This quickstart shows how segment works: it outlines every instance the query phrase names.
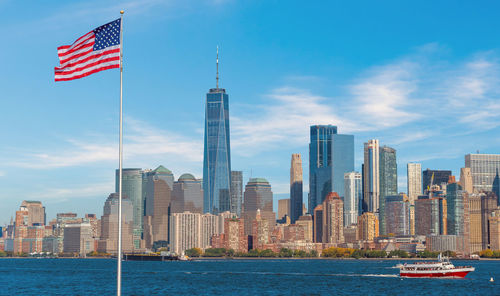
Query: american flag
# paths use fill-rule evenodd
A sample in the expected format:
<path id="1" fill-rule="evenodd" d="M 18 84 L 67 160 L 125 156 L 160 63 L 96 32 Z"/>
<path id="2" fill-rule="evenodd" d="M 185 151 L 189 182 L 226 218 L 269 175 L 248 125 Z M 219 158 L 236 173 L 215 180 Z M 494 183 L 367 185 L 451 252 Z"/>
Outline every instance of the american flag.
<path id="1" fill-rule="evenodd" d="M 66 81 L 80 78 L 105 70 L 120 67 L 120 40 L 121 20 L 118 19 L 109 23 L 99 27 L 77 39 L 72 45 L 66 45 L 58 47 L 58 56 L 60 60 L 60 66 L 55 68 L 55 81 Z"/>

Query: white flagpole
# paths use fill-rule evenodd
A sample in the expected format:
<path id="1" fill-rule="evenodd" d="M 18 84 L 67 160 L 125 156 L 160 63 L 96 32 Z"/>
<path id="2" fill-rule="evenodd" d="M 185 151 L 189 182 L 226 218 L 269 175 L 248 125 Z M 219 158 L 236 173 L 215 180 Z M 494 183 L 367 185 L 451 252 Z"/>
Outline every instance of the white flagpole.
<path id="1" fill-rule="evenodd" d="M 123 141 L 123 118 L 122 114 L 123 104 L 122 94 L 123 94 L 122 88 L 123 62 L 123 18 L 124 10 L 120 11 L 121 16 L 120 29 L 120 108 L 119 131 L 119 198 L 118 221 L 118 244 L 117 267 L 117 296 L 121 296 L 121 289 L 122 249 L 122 181 Z"/>

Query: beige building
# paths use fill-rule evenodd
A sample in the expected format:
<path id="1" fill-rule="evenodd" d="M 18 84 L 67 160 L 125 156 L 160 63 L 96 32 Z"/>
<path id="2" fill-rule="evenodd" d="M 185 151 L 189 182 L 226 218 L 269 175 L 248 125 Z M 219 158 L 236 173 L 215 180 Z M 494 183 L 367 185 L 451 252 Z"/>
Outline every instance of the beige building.
<path id="1" fill-rule="evenodd" d="M 328 243 L 339 244 L 344 242 L 343 227 L 343 202 L 335 191 L 328 194 L 323 203 L 323 236 L 322 243 Z"/>
<path id="2" fill-rule="evenodd" d="M 117 193 L 111 193 L 104 204 L 103 215 L 101 218 L 101 236 L 98 245 L 98 252 L 114 254 L 117 254 L 118 238 L 118 210 L 119 198 Z M 124 195 L 122 198 L 122 250 L 124 253 L 133 252 L 134 248 L 133 241 L 133 206 L 131 201 Z"/>
<path id="3" fill-rule="evenodd" d="M 269 227 L 269 221 L 265 219 L 262 219 L 261 214 L 260 216 L 260 212 L 258 209 L 256 217 L 252 222 L 252 226 L 253 248 L 256 249 L 262 249 L 264 245 L 269 243 L 270 230 Z"/>
<path id="4" fill-rule="evenodd" d="M 64 228 L 64 232 L 63 253 L 78 253 L 80 256 L 84 256 L 88 253 L 94 251 L 94 246 L 95 239 L 93 235 L 92 225 L 88 222 L 83 223 L 73 224 L 66 224 Z"/>
<path id="5" fill-rule="evenodd" d="M 373 241 L 375 237 L 379 237 L 379 221 L 375 214 L 370 212 L 366 212 L 358 217 L 358 240 L 365 241 Z"/>
<path id="6" fill-rule="evenodd" d="M 290 216 L 290 199 L 282 199 L 278 200 L 278 219 L 282 219 L 286 214 L 289 218 Z"/>
<path id="7" fill-rule="evenodd" d="M 481 195 L 477 194 L 469 194 L 468 200 L 469 206 L 470 231 L 470 253 L 479 252 L 482 250 L 482 230 L 481 199 Z"/>
<path id="8" fill-rule="evenodd" d="M 418 198 L 418 196 L 422 195 L 422 171 L 420 163 L 407 163 L 407 177 L 408 197 L 411 205 L 413 205 Z"/>
<path id="9" fill-rule="evenodd" d="M 490 249 L 495 250 L 500 250 L 500 210 L 497 210 L 491 214 L 493 215 L 489 217 L 489 245 Z"/>
<path id="10" fill-rule="evenodd" d="M 304 239 L 308 242 L 313 242 L 313 217 L 310 215 L 302 215 L 296 222 L 296 224 L 301 226 L 304 230 Z"/>
<path id="11" fill-rule="evenodd" d="M 461 168 L 460 175 L 460 179 L 459 183 L 462 187 L 462 190 L 469 193 L 469 194 L 473 193 L 473 185 L 471 169 L 470 167 L 464 167 L 466 168 Z"/>

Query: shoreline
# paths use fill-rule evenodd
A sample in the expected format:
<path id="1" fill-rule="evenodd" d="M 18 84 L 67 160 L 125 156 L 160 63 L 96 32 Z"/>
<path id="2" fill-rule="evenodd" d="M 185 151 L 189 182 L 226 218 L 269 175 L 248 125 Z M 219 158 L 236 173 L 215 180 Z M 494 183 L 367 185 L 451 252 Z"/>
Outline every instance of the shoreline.
<path id="1" fill-rule="evenodd" d="M 192 257 L 191 261 L 217 260 L 218 261 L 243 260 L 349 260 L 347 261 L 355 260 L 378 261 L 376 260 L 391 261 L 428 261 L 437 260 L 437 258 L 358 258 L 360 259 L 352 258 L 335 258 L 325 257 L 297 258 L 289 257 L 291 258 L 281 257 Z M 0 257 L 0 260 L 5 259 L 72 259 L 113 259 L 117 259 L 110 257 L 87 257 L 83 258 L 77 257 L 57 257 L 53 258 L 35 257 Z M 482 258 L 478 259 L 460 258 L 450 258 L 450 260 L 467 261 L 500 261 L 500 258 Z"/>

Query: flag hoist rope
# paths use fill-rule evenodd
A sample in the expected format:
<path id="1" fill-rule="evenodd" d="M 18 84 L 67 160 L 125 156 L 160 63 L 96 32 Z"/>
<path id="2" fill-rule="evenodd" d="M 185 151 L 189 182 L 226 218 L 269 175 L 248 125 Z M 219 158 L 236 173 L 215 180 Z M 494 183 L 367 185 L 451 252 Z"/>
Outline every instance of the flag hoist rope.
<path id="1" fill-rule="evenodd" d="M 120 27 L 120 102 L 119 135 L 119 187 L 118 191 L 119 196 L 118 213 L 118 244 L 117 248 L 118 252 L 117 257 L 117 296 L 121 296 L 122 257 L 122 180 L 123 140 L 123 114 L 122 116 L 123 102 L 122 96 L 123 92 L 122 90 L 123 78 L 122 80 L 123 72 L 123 16 L 124 12 L 123 10 L 119 12 L 121 16 Z"/>

